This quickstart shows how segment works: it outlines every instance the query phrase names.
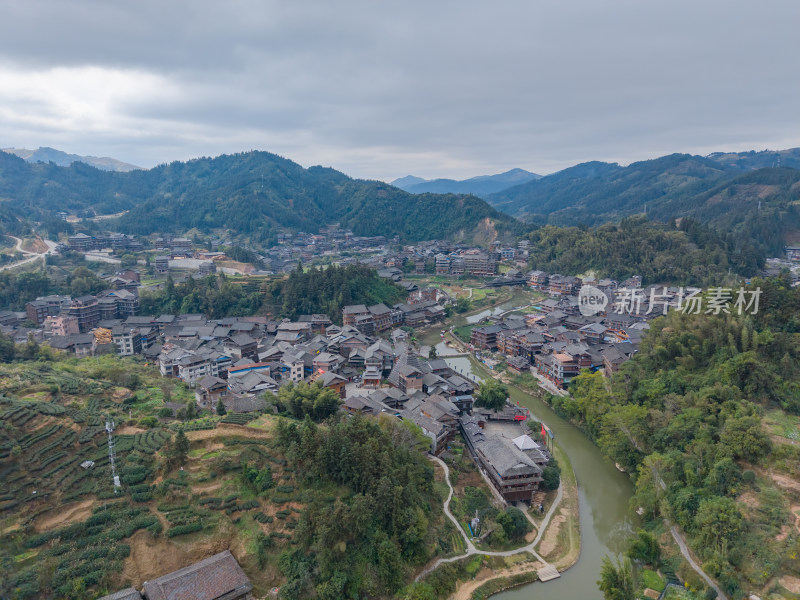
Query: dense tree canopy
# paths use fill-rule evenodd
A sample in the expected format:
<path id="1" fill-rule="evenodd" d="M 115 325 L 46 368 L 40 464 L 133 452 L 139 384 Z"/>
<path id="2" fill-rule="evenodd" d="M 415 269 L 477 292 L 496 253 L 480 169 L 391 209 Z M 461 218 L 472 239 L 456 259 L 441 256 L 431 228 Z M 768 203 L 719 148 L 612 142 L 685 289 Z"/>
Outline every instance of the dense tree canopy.
<path id="1" fill-rule="evenodd" d="M 800 414 L 800 351 L 795 341 L 800 330 L 795 316 L 780 323 L 778 314 L 792 314 L 800 300 L 800 290 L 791 288 L 785 280 L 753 282 L 761 287 L 763 303 L 757 315 L 689 315 L 675 312 L 653 321 L 637 355 L 609 382 L 600 374 L 583 373 L 573 381 L 570 397 L 553 397 L 554 409 L 578 423 L 609 457 L 633 474 L 636 484 L 633 506 L 641 507 L 645 520 L 668 518 L 686 531 L 699 556 L 715 566 L 711 571 L 728 591 L 735 594 L 746 576 L 751 578 L 747 585 L 760 584 L 779 569 L 785 549 L 775 538 L 786 515 L 778 500 L 769 500 L 777 506 L 745 521 L 742 504 L 734 500 L 746 484 L 743 470 L 747 464 L 763 464 L 775 449 L 760 419 L 766 409 Z M 800 452 L 792 446 L 782 445 L 779 452 L 788 466 L 800 464 Z"/>
<path id="2" fill-rule="evenodd" d="M 237 284 L 232 282 L 224 275 L 210 275 L 201 280 L 187 279 L 185 283 L 176 285 L 169 276 L 163 289 L 155 292 L 143 292 L 140 296 L 140 313 L 150 315 L 189 313 L 202 313 L 214 320 L 228 316 L 245 316 L 257 314 L 262 307 L 263 295 L 257 287 Z"/>
<path id="3" fill-rule="evenodd" d="M 292 464 L 313 488 L 296 531 L 297 549 L 286 551 L 281 558 L 280 567 L 288 581 L 281 591 L 283 597 L 292 600 L 302 598 L 334 599 L 376 597 L 396 592 L 407 579 L 412 567 L 423 563 L 431 557 L 431 528 L 434 504 L 438 505 L 433 490 L 433 468 L 419 449 L 427 444 L 409 423 L 390 418 L 379 420 L 356 416 L 344 418 L 327 426 L 317 426 L 308 418 L 300 425 L 281 421 L 276 431 L 278 441 Z"/>
<path id="4" fill-rule="evenodd" d="M 308 416 L 315 422 L 320 422 L 336 413 L 339 409 L 340 399 L 338 394 L 331 388 L 325 388 L 318 382 L 311 384 L 303 382 L 297 384 L 291 383 L 282 386 L 276 395 L 267 393 L 267 397 L 277 408 L 279 412 L 291 414 L 296 419 L 303 419 Z"/>
<path id="5" fill-rule="evenodd" d="M 499 229 L 512 230 L 518 226 L 512 218 L 496 211 L 478 197 L 467 195 L 411 194 L 382 182 L 356 180 L 330 168 L 314 167 L 306 169 L 290 160 L 265 152 L 248 152 L 167 164 L 147 170 L 137 170 L 127 173 L 102 171 L 77 161 L 67 168 L 49 164 L 30 164 L 18 157 L 5 153 L 0 154 L 0 196 L 11 200 L 4 202 L 7 224 L 3 226 L 14 231 L 22 227 L 22 217 L 48 222 L 55 227 L 70 225 L 54 216 L 59 210 L 82 216 L 128 212 L 111 226 L 117 230 L 138 234 L 225 229 L 247 236 L 251 242 L 265 245 L 274 243 L 278 232 L 288 229 L 316 232 L 326 224 L 338 222 L 362 236 L 382 235 L 411 241 L 467 235 L 490 218 Z"/>
<path id="6" fill-rule="evenodd" d="M 313 268 L 305 272 L 300 269 L 293 271 L 288 278 L 275 281 L 271 286 L 268 293 L 268 301 L 281 316 L 294 319 L 303 314 L 326 314 L 336 322 L 341 323 L 341 313 L 344 306 L 354 304 L 372 305 L 382 303 L 390 305 L 403 301 L 407 294 L 405 290 L 387 279 L 379 277 L 374 269 L 361 265 L 349 265 L 343 267 L 333 266 L 323 269 Z"/>
<path id="7" fill-rule="evenodd" d="M 533 268 L 568 275 L 580 275 L 592 270 L 600 277 L 607 277 L 621 281 L 633 275 L 642 275 L 644 284 L 659 283 L 705 285 L 722 285 L 729 277 L 729 270 L 744 275 L 753 275 L 762 264 L 765 257 L 748 242 L 737 244 L 733 238 L 728 239 L 690 219 L 683 219 L 679 226 L 658 224 L 641 217 L 630 217 L 617 224 L 608 224 L 594 228 L 545 226 L 526 235 L 531 242 L 529 262 Z"/>
<path id="8" fill-rule="evenodd" d="M 474 395 L 475 401 L 475 406 L 488 408 L 496 412 L 503 409 L 509 394 L 507 386 L 499 381 L 492 378 L 480 383 Z"/>

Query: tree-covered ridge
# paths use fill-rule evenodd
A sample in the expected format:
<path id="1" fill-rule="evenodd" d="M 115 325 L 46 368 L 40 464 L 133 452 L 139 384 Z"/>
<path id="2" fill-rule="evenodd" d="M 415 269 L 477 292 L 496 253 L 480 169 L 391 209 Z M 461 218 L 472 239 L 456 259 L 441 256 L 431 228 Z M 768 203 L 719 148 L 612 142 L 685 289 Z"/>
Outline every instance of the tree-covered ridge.
<path id="1" fill-rule="evenodd" d="M 759 156 L 750 160 L 714 159 L 682 154 L 676 154 L 652 160 L 634 163 L 626 167 L 605 163 L 586 163 L 487 197 L 491 204 L 504 212 L 540 223 L 567 225 L 578 223 L 593 225 L 617 221 L 627 216 L 645 213 L 652 219 L 663 221 L 691 217 L 718 230 L 753 242 L 760 250 L 776 255 L 782 253 L 784 243 L 793 241 L 800 227 L 800 214 L 796 206 L 800 198 L 800 172 L 797 161 L 788 159 L 785 166 L 765 165 Z"/>
<path id="2" fill-rule="evenodd" d="M 356 304 L 372 305 L 382 303 L 390 305 L 403 301 L 407 294 L 405 290 L 387 279 L 380 277 L 374 269 L 361 265 L 349 265 L 343 267 L 333 266 L 323 269 L 313 268 L 305 272 L 300 269 L 295 270 L 285 279 L 277 280 L 271 285 L 267 294 L 267 302 L 279 316 L 294 319 L 303 314 L 326 314 L 336 322 L 341 323 L 342 308 L 347 305 Z"/>
<path id="3" fill-rule="evenodd" d="M 635 274 L 641 275 L 645 284 L 665 282 L 676 284 L 721 285 L 731 272 L 746 276 L 754 275 L 765 260 L 763 254 L 747 242 L 737 243 L 733 236 L 724 237 L 691 219 L 682 219 L 679 225 L 665 225 L 649 221 L 642 216 L 625 218 L 618 224 L 608 224 L 593 228 L 544 226 L 526 235 L 531 244 L 529 251 L 529 263 L 532 268 L 552 273 L 579 275 L 591 270 L 601 277 L 606 277 L 621 281 Z"/>
<path id="4" fill-rule="evenodd" d="M 531 215 L 554 224 L 578 222 L 590 225 L 605 222 L 643 211 L 643 206 L 708 189 L 725 176 L 726 167 L 702 157 L 679 153 L 647 161 L 636 162 L 626 167 L 605 163 L 587 163 L 498 193 L 487 198 L 491 204 L 511 214 Z"/>
<path id="5" fill-rule="evenodd" d="M 189 277 L 183 284 L 175 284 L 169 276 L 163 289 L 153 292 L 141 292 L 139 314 L 155 316 L 165 314 L 201 313 L 212 319 L 218 319 L 230 316 L 249 316 L 257 314 L 262 308 L 264 296 L 256 282 L 243 285 L 231 282 L 225 275 L 210 275 L 200 281 Z"/>
<path id="6" fill-rule="evenodd" d="M 266 152 L 249 152 L 166 164 L 152 169 L 121 173 L 101 171 L 80 162 L 63 168 L 52 164 L 30 164 L 15 156 L 0 152 L 0 198 L 6 198 L 10 208 L 35 220 L 51 220 L 57 211 L 73 212 L 80 215 L 109 214 L 128 211 L 115 226 L 127 233 L 181 232 L 194 228 L 204 231 L 220 228 L 248 235 L 253 241 L 267 243 L 282 229 L 316 232 L 327 223 L 339 222 L 359 235 L 397 235 L 408 241 L 469 235 L 482 220 L 490 219 L 506 229 L 515 227 L 513 219 L 496 211 L 477 197 L 466 195 L 413 195 L 381 182 L 356 180 L 330 168 L 314 167 L 306 169 L 291 161 Z"/>
<path id="7" fill-rule="evenodd" d="M 671 314 L 653 321 L 637 355 L 609 381 L 598 374 L 583 374 L 574 380 L 569 398 L 553 398 L 554 409 L 578 422 L 604 453 L 631 473 L 636 485 L 633 507 L 642 509 L 644 518 L 655 529 L 665 517 L 682 527 L 707 571 L 732 595 L 764 586 L 771 577 L 800 569 L 800 545 L 797 532 L 783 526 L 790 522 L 791 491 L 779 488 L 768 476 L 755 474 L 765 467 L 797 480 L 800 476 L 800 450 L 787 439 L 768 436 L 763 419 L 765 414 L 800 414 L 800 356 L 797 319 L 782 320 L 783 315 L 795 313 L 800 305 L 800 291 L 780 281 L 756 282 L 762 289 L 762 303 L 756 316 Z M 742 498 L 756 497 L 757 511 Z"/>
<path id="8" fill-rule="evenodd" d="M 62 281 L 56 281 L 41 271 L 17 273 L 11 270 L 0 271 L 0 310 L 7 310 L 24 311 L 26 303 L 31 301 L 40 296 L 55 294 L 63 294 L 77 297 L 89 294 L 94 294 L 106 288 L 108 284 L 86 267 L 77 267 Z"/>
<path id="9" fill-rule="evenodd" d="M 343 418 L 326 426 L 317 426 L 308 417 L 300 426 L 280 421 L 276 431 L 278 443 L 293 467 L 303 474 L 308 500 L 296 530 L 298 549 L 285 551 L 278 562 L 288 582 L 281 590 L 281 597 L 290 600 L 303 598 L 336 599 L 387 596 L 397 591 L 407 580 L 412 568 L 422 564 L 433 555 L 436 543 L 431 525 L 435 518 L 434 508 L 439 502 L 433 487 L 433 468 L 419 449 L 426 443 L 407 423 L 391 418 L 374 419 L 358 416 L 351 418 Z"/>

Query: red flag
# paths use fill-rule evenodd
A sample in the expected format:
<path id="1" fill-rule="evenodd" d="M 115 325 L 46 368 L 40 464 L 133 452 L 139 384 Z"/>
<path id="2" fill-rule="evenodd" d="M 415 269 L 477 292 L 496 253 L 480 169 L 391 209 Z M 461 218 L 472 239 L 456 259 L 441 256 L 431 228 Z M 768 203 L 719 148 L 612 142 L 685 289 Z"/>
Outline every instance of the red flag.
<path id="1" fill-rule="evenodd" d="M 544 424 L 542 422 L 541 433 L 542 438 L 545 438 L 546 435 L 545 428 Z"/>

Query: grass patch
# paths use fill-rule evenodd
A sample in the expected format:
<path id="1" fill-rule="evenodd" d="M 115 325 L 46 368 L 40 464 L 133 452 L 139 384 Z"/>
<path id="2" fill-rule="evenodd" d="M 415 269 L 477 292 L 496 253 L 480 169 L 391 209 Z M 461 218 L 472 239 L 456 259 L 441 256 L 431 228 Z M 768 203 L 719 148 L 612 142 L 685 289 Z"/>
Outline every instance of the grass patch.
<path id="1" fill-rule="evenodd" d="M 800 417 L 788 414 L 778 410 L 767 411 L 762 420 L 771 434 L 780 437 L 786 438 L 787 440 L 796 441 L 800 440 Z"/>
<path id="2" fill-rule="evenodd" d="M 642 569 L 639 574 L 642 588 L 649 588 L 661 592 L 665 586 L 665 581 L 654 571 L 650 569 Z"/>

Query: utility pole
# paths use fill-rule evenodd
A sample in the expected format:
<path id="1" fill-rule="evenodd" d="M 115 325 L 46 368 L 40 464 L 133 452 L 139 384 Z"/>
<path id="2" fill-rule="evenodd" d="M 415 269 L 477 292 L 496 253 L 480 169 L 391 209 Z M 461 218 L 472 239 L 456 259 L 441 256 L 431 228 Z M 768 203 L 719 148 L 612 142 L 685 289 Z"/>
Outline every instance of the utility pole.
<path id="1" fill-rule="evenodd" d="M 115 495 L 118 491 L 121 486 L 119 478 L 116 472 L 115 461 L 116 458 L 115 453 L 113 436 L 114 422 L 106 420 L 105 426 L 108 436 L 108 443 L 109 457 L 112 473 L 112 478 Z"/>

